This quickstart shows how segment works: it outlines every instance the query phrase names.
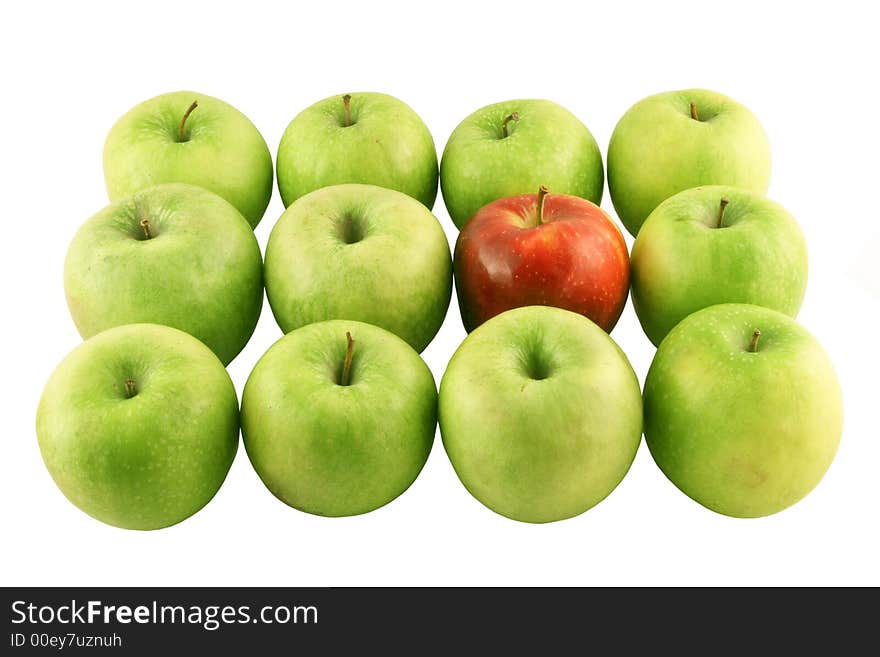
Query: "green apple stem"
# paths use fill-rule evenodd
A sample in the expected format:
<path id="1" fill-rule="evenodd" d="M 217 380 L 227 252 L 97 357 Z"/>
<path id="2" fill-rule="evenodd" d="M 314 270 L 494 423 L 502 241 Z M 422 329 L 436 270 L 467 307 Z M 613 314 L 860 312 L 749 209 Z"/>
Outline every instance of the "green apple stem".
<path id="1" fill-rule="evenodd" d="M 188 118 L 193 111 L 198 107 L 198 102 L 194 100 L 184 113 L 180 122 L 179 126 L 178 137 L 179 137 L 178 141 L 181 142 L 187 141 L 185 134 L 185 125 Z"/>
<path id="2" fill-rule="evenodd" d="M 508 125 L 511 121 L 515 122 L 519 120 L 518 112 L 514 112 L 509 115 L 503 119 L 501 126 L 502 134 L 502 138 L 507 138 L 509 135 L 509 130 Z"/>
<path id="3" fill-rule="evenodd" d="M 143 231 L 146 240 L 150 240 L 153 236 L 150 223 L 148 219 L 142 218 L 139 223 Z"/>
<path id="4" fill-rule="evenodd" d="M 350 372 L 353 355 L 354 340 L 353 339 L 350 332 L 346 332 L 347 346 L 346 355 L 340 380 L 340 385 L 345 386 L 349 386 Z"/>
<path id="5" fill-rule="evenodd" d="M 750 351 L 753 353 L 757 352 L 758 347 L 758 343 L 761 336 L 761 332 L 759 329 L 755 329 L 753 333 L 751 342 L 750 347 Z"/>
<path id="6" fill-rule="evenodd" d="M 134 397 L 137 393 L 136 384 L 134 380 L 130 378 L 126 379 L 124 384 L 125 386 L 125 391 L 128 399 Z"/>
<path id="7" fill-rule="evenodd" d="M 723 227 L 723 218 L 725 209 L 729 202 L 729 200 L 725 197 L 720 198 L 719 208 L 716 228 L 720 228 Z"/>
<path id="8" fill-rule="evenodd" d="M 537 198 L 537 225 L 541 225 L 543 223 L 544 215 L 544 208 L 545 198 L 549 192 L 549 189 L 544 184 L 539 187 Z"/>
<path id="9" fill-rule="evenodd" d="M 697 107 L 695 102 L 691 101 L 690 104 L 690 114 L 692 119 L 696 121 L 700 121 L 699 116 L 697 111 Z"/>
<path id="10" fill-rule="evenodd" d="M 350 109 L 351 94 L 345 94 L 342 99 L 343 100 L 345 120 L 345 127 L 348 127 L 352 125 L 351 108 Z"/>

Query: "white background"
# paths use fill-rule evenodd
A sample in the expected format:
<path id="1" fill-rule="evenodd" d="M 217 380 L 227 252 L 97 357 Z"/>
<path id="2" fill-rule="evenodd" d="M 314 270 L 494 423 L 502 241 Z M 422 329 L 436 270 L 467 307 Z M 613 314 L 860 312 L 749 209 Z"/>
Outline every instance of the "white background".
<path id="1" fill-rule="evenodd" d="M 801 3 L 775 8 L 768 2 L 736 2 L 716 11 L 711 3 L 493 3 L 413 2 L 227 3 L 179 1 L 145 3 L 5 3 L 0 17 L 2 234 L 2 391 L 4 427 L 0 457 L 0 585 L 527 585 L 880 584 L 878 510 L 880 490 L 876 379 L 880 309 L 877 62 L 875 23 L 858 4 L 838 1 L 821 10 Z M 628 476 L 608 499 L 578 518 L 541 527 L 518 523 L 493 514 L 469 496 L 458 481 L 438 440 L 422 475 L 404 496 L 372 514 L 346 519 L 315 518 L 282 505 L 261 485 L 241 448 L 224 487 L 202 512 L 173 528 L 149 533 L 118 530 L 88 518 L 65 500 L 42 465 L 34 430 L 35 409 L 45 380 L 60 359 L 80 342 L 62 295 L 62 262 L 69 241 L 79 224 L 106 204 L 101 158 L 104 136 L 114 121 L 135 103 L 163 92 L 186 88 L 221 97 L 250 116 L 274 152 L 285 126 L 298 111 L 327 95 L 366 90 L 385 91 L 406 101 L 425 119 L 440 151 L 453 128 L 466 114 L 488 103 L 516 97 L 546 97 L 567 106 L 589 126 L 604 153 L 615 122 L 631 104 L 650 93 L 694 86 L 712 88 L 738 98 L 758 115 L 769 134 L 774 157 L 770 196 L 787 207 L 803 225 L 811 252 L 810 282 L 800 319 L 825 345 L 836 365 L 844 390 L 846 425 L 838 457 L 820 486 L 798 505 L 773 517 L 743 521 L 719 516 L 693 503 L 663 477 L 643 444 Z M 255 336 L 229 369 L 239 393 L 255 361 L 281 335 L 266 303 Z M 629 305 L 612 337 L 626 350 L 642 382 L 654 352 Z M 445 326 L 424 355 L 439 382 L 448 358 L 464 336 L 454 299 Z M 277 191 L 256 233 L 262 247 L 283 208 Z M 439 198 L 434 210 L 453 244 L 456 232 Z M 602 207 L 614 213 L 607 193 Z"/>

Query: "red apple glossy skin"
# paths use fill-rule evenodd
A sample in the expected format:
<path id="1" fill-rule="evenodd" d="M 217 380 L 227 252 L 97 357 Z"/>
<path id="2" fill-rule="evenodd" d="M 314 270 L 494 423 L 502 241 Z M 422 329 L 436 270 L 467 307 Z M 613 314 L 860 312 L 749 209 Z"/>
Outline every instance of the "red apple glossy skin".
<path id="1" fill-rule="evenodd" d="M 538 221 L 539 194 L 529 194 L 504 198 L 484 206 L 466 223 L 457 240 L 454 258 L 455 282 L 463 324 L 468 332 L 494 316 L 513 308 L 534 305 L 555 306 L 585 315 L 608 333 L 614 327 L 624 307 L 629 289 L 629 256 L 622 232 L 598 206 L 582 198 L 559 194 L 547 194 L 544 199 L 542 221 Z"/>

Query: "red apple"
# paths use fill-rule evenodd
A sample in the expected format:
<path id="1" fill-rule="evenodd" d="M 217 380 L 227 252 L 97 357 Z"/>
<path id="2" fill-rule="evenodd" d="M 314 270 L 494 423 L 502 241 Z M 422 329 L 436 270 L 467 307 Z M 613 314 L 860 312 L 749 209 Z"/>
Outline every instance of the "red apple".
<path id="1" fill-rule="evenodd" d="M 578 197 L 560 194 L 549 194 L 543 186 L 538 193 L 503 198 L 484 206 L 466 223 L 457 240 L 454 257 L 455 284 L 463 323 L 468 332 L 494 316 L 512 308 L 534 305 L 555 306 L 582 314 L 608 332 L 614 327 L 624 307 L 629 289 L 629 256 L 622 233 L 604 211 L 591 202 Z"/>

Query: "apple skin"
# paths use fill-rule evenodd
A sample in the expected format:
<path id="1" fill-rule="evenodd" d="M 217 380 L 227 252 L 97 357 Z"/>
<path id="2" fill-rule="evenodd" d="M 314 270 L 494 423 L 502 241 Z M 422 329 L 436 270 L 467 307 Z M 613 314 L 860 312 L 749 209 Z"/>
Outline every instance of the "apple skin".
<path id="1" fill-rule="evenodd" d="M 380 93 L 360 92 L 350 94 L 351 125 L 346 125 L 343 95 L 335 95 L 318 102 L 299 113 L 286 128 L 279 145 L 277 157 L 277 171 L 278 185 L 285 207 L 314 190 L 333 185 L 349 183 L 369 184 L 396 190 L 414 198 L 430 209 L 436 198 L 438 182 L 438 166 L 436 148 L 430 132 L 420 117 L 407 105 L 395 97 Z"/>
<path id="2" fill-rule="evenodd" d="M 501 102 L 481 108 L 467 117 L 457 126 L 447 142 L 442 158 L 440 175 L 443 198 L 452 220 L 459 229 L 484 205 L 501 198 L 533 192 L 544 184 L 555 193 L 579 196 L 600 205 L 604 182 L 604 172 L 601 153 L 591 133 L 581 121 L 565 108 L 551 101 L 526 99 Z M 504 137 L 502 124 L 512 113 L 517 113 L 519 119 L 508 123 L 508 136 Z"/>
<path id="3" fill-rule="evenodd" d="M 64 266 L 64 287 L 71 315 L 81 336 L 85 339 L 114 326 L 146 322 L 171 326 L 188 332 L 209 346 L 226 365 L 240 352 L 254 331 L 262 306 L 262 264 L 259 246 L 250 226 L 231 204 L 207 190 L 184 184 L 169 184 L 152 187 L 104 208 L 81 226 L 70 244 Z M 146 239 L 140 220 L 148 219 L 152 238 Z"/>
<path id="4" fill-rule="evenodd" d="M 614 327 L 624 307 L 629 289 L 629 258 L 626 243 L 620 230 L 598 206 L 580 197 L 548 193 L 543 200 L 543 219 L 538 223 L 539 195 L 531 194 L 500 199 L 482 207 L 463 228 L 457 240 L 454 259 L 455 286 L 463 323 L 468 332 L 497 314 L 516 307 L 535 305 L 549 305 L 577 312 L 591 319 L 608 333 Z"/>
<path id="5" fill-rule="evenodd" d="M 697 502 L 718 513 L 736 517 L 759 517 L 776 513 L 799 501 L 818 484 L 834 458 L 842 432 L 842 395 L 831 361 L 815 338 L 786 314 L 748 304 L 721 304 L 696 312 L 677 325 L 660 345 L 647 375 L 644 393 L 646 442 L 657 465 L 677 487 Z M 750 351 L 755 329 L 760 331 L 756 352 Z"/>
<path id="6" fill-rule="evenodd" d="M 683 190 L 706 185 L 731 185 L 762 194 L 767 192 L 770 175 L 770 148 L 766 133 L 752 112 L 736 101 L 719 93 L 702 89 L 690 89 L 653 95 L 638 102 L 627 111 L 615 127 L 608 148 L 608 176 L 609 190 L 617 215 L 630 233 L 635 237 L 648 215 L 664 200 Z M 692 119 L 690 111 L 690 102 L 695 104 L 699 121 Z"/>
<path id="7" fill-rule="evenodd" d="M 647 336 L 656 346 L 676 324 L 696 310 L 722 303 L 746 303 L 768 307 L 796 318 L 804 296 L 809 272 L 806 242 L 798 224 L 782 206 L 760 195 L 733 187 L 707 186 L 684 191 L 666 200 L 652 212 L 640 231 L 632 250 L 632 292 L 634 308 Z M 721 199 L 728 200 L 722 215 L 722 228 L 717 228 Z"/>
<path id="8" fill-rule="evenodd" d="M 267 488 L 284 503 L 303 511 L 321 516 L 350 516 L 375 510 L 402 494 L 417 477 L 429 455 L 436 430 L 437 392 L 431 372 L 416 352 L 400 338 L 375 326 L 350 320 L 335 320 L 307 325 L 288 334 L 275 343 L 257 363 L 246 384 L 242 399 L 242 425 L 244 445 L 254 468 Z M 348 386 L 340 383 L 347 350 L 347 331 L 354 340 Z"/>
<path id="9" fill-rule="evenodd" d="M 157 96 L 134 107 L 116 122 L 106 138 L 103 157 L 106 187 L 111 201 L 116 201 L 147 188 L 164 183 L 185 183 L 205 188 L 224 198 L 240 211 L 252 228 L 257 226 L 267 207 L 272 194 L 273 170 L 271 154 L 265 141 L 253 123 L 243 114 L 222 100 L 192 91 L 178 91 Z M 199 105 L 187 117 L 184 127 L 185 141 L 179 141 L 179 129 L 183 115 L 195 100 Z"/>
<path id="10" fill-rule="evenodd" d="M 216 356 L 198 340 L 177 329 L 150 324 L 135 324 L 113 328 L 85 341 L 64 358 L 46 384 L 37 412 L 36 429 L 40 450 L 47 469 L 63 494 L 78 508 L 101 522 L 127 529 L 150 530 L 170 526 L 190 517 L 210 501 L 223 482 L 238 448 L 239 415 L 236 394 L 229 376 Z M 131 379 L 134 394 L 130 397 L 125 383 Z"/>
<path id="11" fill-rule="evenodd" d="M 533 306 L 507 311 L 486 322 L 469 335 L 454 354 L 443 377 L 439 395 L 439 420 L 444 447 L 460 480 L 472 495 L 496 513 L 524 522 L 544 523 L 576 516 L 603 500 L 623 479 L 634 458 L 641 439 L 642 403 L 638 380 L 623 352 L 601 328 L 579 314 L 553 307 Z"/>
<path id="12" fill-rule="evenodd" d="M 430 343 L 444 320 L 451 296 L 452 266 L 448 242 L 440 224 L 426 207 L 405 194 L 371 185 L 349 184 L 322 188 L 299 199 L 286 210 L 273 229 L 267 245 L 264 270 L 267 295 L 277 323 L 285 333 L 310 323 L 333 319 L 347 319 L 368 322 L 395 333 L 420 352 Z"/>

